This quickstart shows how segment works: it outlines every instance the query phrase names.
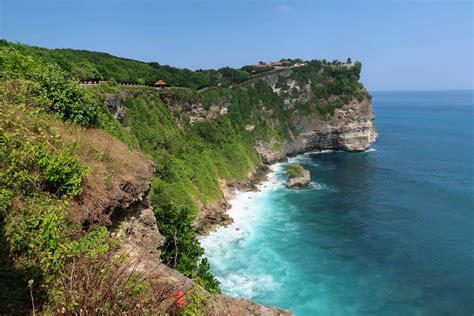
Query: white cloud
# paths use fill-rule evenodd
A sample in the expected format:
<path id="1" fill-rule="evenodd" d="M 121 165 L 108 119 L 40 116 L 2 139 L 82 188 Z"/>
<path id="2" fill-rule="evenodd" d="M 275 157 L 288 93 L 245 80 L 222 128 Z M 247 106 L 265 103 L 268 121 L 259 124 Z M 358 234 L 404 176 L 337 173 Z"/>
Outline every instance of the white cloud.
<path id="1" fill-rule="evenodd" d="M 279 11 L 284 12 L 291 12 L 293 9 L 293 7 L 287 4 L 279 4 L 277 7 Z"/>

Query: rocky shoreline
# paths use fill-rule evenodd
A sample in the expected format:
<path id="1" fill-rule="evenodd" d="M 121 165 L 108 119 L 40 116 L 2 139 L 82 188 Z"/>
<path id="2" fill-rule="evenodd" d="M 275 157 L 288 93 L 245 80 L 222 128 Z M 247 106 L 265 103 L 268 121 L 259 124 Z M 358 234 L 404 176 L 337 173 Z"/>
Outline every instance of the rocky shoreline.
<path id="1" fill-rule="evenodd" d="M 127 179 L 119 185 L 123 196 L 118 203 L 114 203 L 106 212 L 104 208 L 100 208 L 101 213 L 107 214 L 110 223 L 109 228 L 111 235 L 125 241 L 119 251 L 127 254 L 128 262 L 130 271 L 143 273 L 148 279 L 153 279 L 164 288 L 170 288 L 184 292 L 193 291 L 197 293 L 206 300 L 207 305 L 203 307 L 206 315 L 266 315 L 270 316 L 293 315 L 290 311 L 275 307 L 259 304 L 247 299 L 231 297 L 223 294 L 213 295 L 197 284 L 177 271 L 167 267 L 160 259 L 161 248 L 164 243 L 164 238 L 159 231 L 156 224 L 156 218 L 150 205 L 147 195 L 150 187 L 152 170 L 148 170 L 150 177 L 143 179 Z M 261 179 L 268 173 L 268 169 L 264 167 L 258 169 L 266 171 L 265 175 L 261 171 L 255 172 L 256 176 L 248 181 L 249 188 L 255 187 L 257 179 Z M 136 180 L 140 185 L 134 190 L 128 190 L 129 183 Z M 227 212 L 228 203 L 223 203 L 218 210 L 223 213 Z M 106 196 L 107 202 L 114 201 L 115 196 Z M 242 188 L 247 186 L 242 183 Z"/>
<path id="2" fill-rule="evenodd" d="M 290 157 L 309 152 L 327 150 L 341 150 L 351 152 L 359 152 L 367 150 L 376 139 L 378 135 L 375 126 L 375 115 L 373 111 L 370 97 L 366 97 L 361 100 L 353 100 L 341 108 L 337 109 L 330 118 L 308 117 L 293 117 L 293 124 L 301 132 L 290 140 L 279 141 L 275 139 L 257 142 L 255 147 L 261 158 L 262 164 L 248 173 L 246 182 L 240 183 L 227 183 L 221 180 L 221 187 L 224 199 L 206 206 L 202 205 L 202 210 L 195 221 L 194 226 L 200 235 L 206 235 L 220 226 L 226 226 L 234 222 L 227 212 L 230 206 L 228 202 L 235 194 L 235 190 L 244 191 L 258 191 L 258 185 L 266 179 L 272 163 L 286 161 Z"/>
<path id="3" fill-rule="evenodd" d="M 239 192 L 259 191 L 258 186 L 268 179 L 268 175 L 271 171 L 270 165 L 265 164 L 261 164 L 252 171 L 247 174 L 247 179 L 245 182 L 235 183 L 228 183 L 222 180 L 221 183 L 221 187 L 223 194 L 223 198 L 216 203 L 212 203 L 202 208 L 202 209 L 194 223 L 194 227 L 201 236 L 205 236 L 214 231 L 221 226 L 225 227 L 233 223 L 233 219 L 229 216 L 227 212 L 230 208 L 229 200 L 235 198 L 236 192 L 241 191 Z"/>

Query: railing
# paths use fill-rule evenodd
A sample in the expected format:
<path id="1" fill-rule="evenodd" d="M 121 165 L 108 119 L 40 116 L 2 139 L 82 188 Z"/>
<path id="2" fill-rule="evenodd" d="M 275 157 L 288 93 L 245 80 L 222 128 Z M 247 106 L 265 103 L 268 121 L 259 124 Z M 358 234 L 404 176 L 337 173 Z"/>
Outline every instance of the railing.
<path id="1" fill-rule="evenodd" d="M 256 74 L 251 76 L 247 79 L 239 83 L 232 84 L 228 87 L 232 89 L 238 88 L 248 83 L 265 76 L 275 73 L 277 73 L 297 67 L 299 67 L 302 65 L 294 65 L 292 66 L 284 66 L 277 69 L 273 69 Z M 190 87 L 182 86 L 158 87 L 154 87 L 154 86 L 136 83 L 117 83 L 117 85 L 127 87 L 143 87 L 156 88 L 157 90 L 161 90 L 166 91 L 172 88 L 177 89 L 191 89 Z M 107 83 L 109 81 L 103 80 L 82 80 L 78 82 L 82 86 L 86 87 L 102 85 Z M 221 87 L 221 84 L 216 85 L 204 87 L 197 89 L 197 92 L 200 93 L 206 91 L 210 89 L 217 88 Z"/>

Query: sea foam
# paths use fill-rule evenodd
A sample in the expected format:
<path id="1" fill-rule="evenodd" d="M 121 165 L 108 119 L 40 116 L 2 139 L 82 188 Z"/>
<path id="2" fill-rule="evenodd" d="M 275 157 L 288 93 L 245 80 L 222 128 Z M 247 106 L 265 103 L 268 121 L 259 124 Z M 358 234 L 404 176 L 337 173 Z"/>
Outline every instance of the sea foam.
<path id="1" fill-rule="evenodd" d="M 234 222 L 226 227 L 220 227 L 215 231 L 206 236 L 200 238 L 201 245 L 205 248 L 205 253 L 209 260 L 214 273 L 220 282 L 224 292 L 230 295 L 252 298 L 263 293 L 267 293 L 278 288 L 279 284 L 273 281 L 272 276 L 268 274 L 250 274 L 244 271 L 228 273 L 232 258 L 234 249 L 244 247 L 251 242 L 255 235 L 254 229 L 263 218 L 265 210 L 269 209 L 264 205 L 265 201 L 265 196 L 271 192 L 284 187 L 284 181 L 278 179 L 278 175 L 285 171 L 284 164 L 278 163 L 270 166 L 271 171 L 268 175 L 268 179 L 262 183 L 258 185 L 259 191 L 243 192 L 237 191 L 233 199 L 229 200 L 230 208 L 227 213 L 233 218 Z"/>

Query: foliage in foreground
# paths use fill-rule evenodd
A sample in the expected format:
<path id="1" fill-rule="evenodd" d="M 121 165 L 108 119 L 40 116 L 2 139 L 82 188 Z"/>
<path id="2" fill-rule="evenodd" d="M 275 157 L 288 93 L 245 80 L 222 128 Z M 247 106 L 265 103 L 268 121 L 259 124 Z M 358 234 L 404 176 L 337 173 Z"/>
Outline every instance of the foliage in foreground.
<path id="1" fill-rule="evenodd" d="M 142 67 L 166 71 L 170 76 L 170 83 L 195 88 L 202 84 L 222 82 L 231 83 L 246 75 L 229 69 L 217 72 L 188 72 L 154 64 L 145 67 L 142 63 L 120 59 L 104 54 L 97 61 L 91 62 L 99 53 L 68 51 L 53 51 L 2 42 L 0 46 L 0 92 L 2 99 L 0 118 L 0 231 L 2 239 L 0 246 L 0 298 L 9 303 L 0 313 L 18 310 L 16 306 L 29 306 L 31 299 L 26 287 L 29 283 L 39 305 L 54 311 L 63 308 L 74 313 L 81 304 L 103 304 L 109 309 L 134 311 L 119 304 L 139 304 L 155 290 L 138 275 L 133 286 L 121 283 L 122 290 L 137 293 L 135 302 L 120 299 L 121 292 L 105 281 L 113 279 L 113 274 L 102 280 L 104 286 L 89 288 L 92 283 L 65 283 L 63 276 L 76 270 L 78 279 L 111 261 L 100 261 L 108 256 L 111 249 L 105 227 L 84 235 L 77 223 L 71 222 L 71 203 L 81 195 L 86 177 L 109 179 L 114 174 L 93 169 L 98 159 L 103 169 L 108 169 L 109 158 L 102 150 L 88 149 L 82 144 L 65 140 L 64 133 L 78 125 L 103 128 L 133 148 L 139 147 L 155 161 L 156 169 L 150 195 L 160 231 L 167 238 L 161 256 L 168 265 L 197 280 L 211 292 L 218 292 L 218 283 L 211 273 L 192 224 L 200 207 L 223 198 L 218 180 L 232 182 L 245 180 L 248 171 L 261 162 L 254 146 L 256 140 L 276 139 L 273 150 L 279 151 L 282 141 L 297 133 L 291 119 L 294 109 L 285 108 L 284 99 L 297 95 L 295 89 L 278 96 L 263 80 L 238 89 L 215 88 L 199 93 L 190 89 L 173 89 L 171 104 L 165 104 L 155 90 L 143 89 L 127 94 L 125 117 L 120 124 L 101 104 L 104 89 L 114 89 L 113 93 L 125 93 L 122 89 L 110 85 L 88 90 L 80 87 L 75 77 L 86 78 L 91 74 L 96 78 L 104 78 L 146 82 L 162 72 L 141 73 Z M 301 87 L 309 81 L 314 95 L 308 103 L 294 105 L 301 115 L 317 114 L 324 119 L 352 99 L 366 97 L 366 92 L 359 83 L 360 63 L 350 67 L 313 60 L 306 66 L 294 70 L 293 77 Z M 227 115 L 191 125 L 186 114 L 170 110 L 169 106 L 190 104 L 192 100 L 200 100 L 205 109 L 225 103 L 229 110 Z M 100 291 L 93 295 L 97 300 L 93 303 L 83 293 L 70 289 L 76 284 L 82 288 Z M 60 123 L 44 113 L 52 114 L 68 124 Z M 79 272 L 80 268 L 87 266 L 93 270 Z M 250 132 L 246 130 L 247 124 L 256 127 Z M 284 87 L 287 83 L 280 79 L 277 85 Z M 83 157 L 85 153 L 92 155 L 92 161 Z M 94 308 L 90 312 L 105 312 Z M 295 168 L 294 173 L 299 174 L 301 170 Z"/>
<path id="2" fill-rule="evenodd" d="M 98 130 L 87 144 L 88 130 L 73 125 L 67 125 L 47 113 L 37 102 L 39 96 L 32 87 L 36 82 L 20 78 L 0 81 L 0 211 L 0 314 L 27 314 L 31 311 L 80 313 L 81 308 L 96 313 L 115 311 L 132 311 L 141 306 L 155 313 L 164 311 L 161 301 L 165 295 L 148 297 L 152 294 L 163 293 L 166 287 L 154 284 L 135 272 L 125 273 L 123 261 L 110 260 L 112 251 L 117 245 L 110 238 L 107 229 L 100 226 L 84 234 L 79 222 L 73 220 L 78 214 L 71 206 L 83 191 L 85 179 L 93 169 L 95 177 L 102 174 L 100 170 L 105 165 L 111 170 L 108 179 L 96 179 L 105 182 L 113 183 L 113 176 L 122 166 L 111 165 L 114 161 L 95 144 L 102 136 Z M 80 279 L 86 276 L 80 273 L 93 273 L 93 279 Z"/>
<path id="3" fill-rule="evenodd" d="M 172 285 L 157 282 L 160 276 L 152 273 L 140 273 L 137 268 L 139 263 L 128 260 L 127 256 L 112 247 L 110 250 L 93 255 L 88 255 L 69 259 L 57 287 L 62 290 L 54 292 L 54 304 L 50 308 L 54 313 L 77 314 L 130 314 L 134 315 L 143 314 L 149 314 L 153 315 L 166 313 L 173 315 L 179 312 L 174 303 L 173 296 L 175 289 Z"/>

